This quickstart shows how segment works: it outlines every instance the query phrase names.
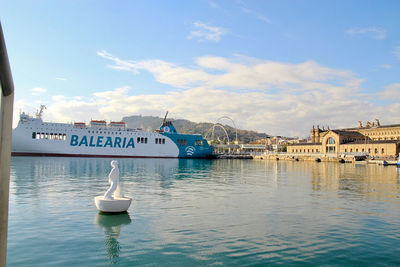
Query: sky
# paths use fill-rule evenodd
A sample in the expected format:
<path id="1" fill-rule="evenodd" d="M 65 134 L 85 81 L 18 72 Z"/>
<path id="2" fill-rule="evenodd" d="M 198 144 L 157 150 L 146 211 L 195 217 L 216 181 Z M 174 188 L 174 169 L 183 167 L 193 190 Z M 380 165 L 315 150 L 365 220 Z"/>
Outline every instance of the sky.
<path id="1" fill-rule="evenodd" d="M 382 125 L 400 123 L 400 1 L 342 0 L 313 1 L 287 0 L 218 1 L 214 0 L 169 1 L 87 0 L 0 0 L 0 18 L 4 33 L 15 86 L 14 115 L 14 128 L 22 111 L 34 114 L 41 104 L 47 105 L 42 118 L 47 121 L 61 122 L 89 121 L 93 119 L 120 120 L 125 116 L 138 115 L 164 116 L 167 110 L 170 117 L 198 122 L 220 122 L 231 125 L 231 120 L 218 119 L 224 116 L 230 117 L 238 128 L 257 131 L 273 135 L 307 137 L 313 124 L 333 128 L 354 127 L 379 118 Z"/>

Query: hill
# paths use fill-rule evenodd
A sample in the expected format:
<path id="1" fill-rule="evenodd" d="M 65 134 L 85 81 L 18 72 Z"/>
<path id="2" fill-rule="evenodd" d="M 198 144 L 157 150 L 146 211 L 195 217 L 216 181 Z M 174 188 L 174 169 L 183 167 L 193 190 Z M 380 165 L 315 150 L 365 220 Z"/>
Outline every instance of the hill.
<path id="1" fill-rule="evenodd" d="M 197 123 L 188 120 L 180 119 L 175 120 L 173 119 L 167 119 L 172 121 L 175 127 L 179 133 L 192 134 L 199 134 L 203 136 L 210 135 L 210 131 L 214 124 L 209 122 Z M 140 128 L 147 131 L 153 131 L 159 128 L 163 120 L 163 118 L 151 116 L 145 116 L 135 115 L 125 117 L 124 116 L 122 120 L 126 123 L 129 128 Z M 247 143 L 256 140 L 265 138 L 270 136 L 264 133 L 260 133 L 253 131 L 237 129 L 238 139 L 240 143 Z M 233 141 L 235 140 L 235 129 L 228 125 L 223 125 L 227 132 L 230 140 Z M 225 137 L 223 131 L 220 127 L 215 127 L 215 137 L 219 136 L 221 140 Z"/>

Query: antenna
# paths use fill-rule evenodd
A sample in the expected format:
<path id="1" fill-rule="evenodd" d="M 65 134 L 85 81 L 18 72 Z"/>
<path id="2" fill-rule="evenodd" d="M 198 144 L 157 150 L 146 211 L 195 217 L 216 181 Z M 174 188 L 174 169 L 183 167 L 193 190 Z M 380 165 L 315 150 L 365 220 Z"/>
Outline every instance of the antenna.
<path id="1" fill-rule="evenodd" d="M 36 118 L 41 118 L 42 114 L 43 114 L 43 110 L 48 108 L 44 105 L 40 105 L 40 111 L 37 111 L 36 116 Z"/>
<path id="2" fill-rule="evenodd" d="M 164 118 L 163 123 L 163 125 L 166 121 L 167 115 L 168 115 L 168 111 L 167 111 Z"/>

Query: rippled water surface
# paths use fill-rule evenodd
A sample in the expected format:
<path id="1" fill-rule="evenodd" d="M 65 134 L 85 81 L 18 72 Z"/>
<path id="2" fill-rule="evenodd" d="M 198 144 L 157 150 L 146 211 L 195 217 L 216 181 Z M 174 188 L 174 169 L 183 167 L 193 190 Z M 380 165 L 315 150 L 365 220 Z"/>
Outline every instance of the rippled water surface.
<path id="1" fill-rule="evenodd" d="M 125 195 L 133 197 L 133 202 L 127 213 L 116 215 L 99 214 L 94 205 L 93 198 L 104 193 L 108 187 L 107 180 L 111 159 L 14 157 L 11 168 L 9 225 L 7 262 L 9 266 L 56 265 L 82 265 L 91 266 L 118 265 L 122 266 L 143 265 L 229 265 L 286 264 L 313 265 L 400 265 L 400 176 L 397 168 L 393 166 L 360 165 L 331 163 L 241 160 L 123 159 L 119 159 L 121 181 Z"/>

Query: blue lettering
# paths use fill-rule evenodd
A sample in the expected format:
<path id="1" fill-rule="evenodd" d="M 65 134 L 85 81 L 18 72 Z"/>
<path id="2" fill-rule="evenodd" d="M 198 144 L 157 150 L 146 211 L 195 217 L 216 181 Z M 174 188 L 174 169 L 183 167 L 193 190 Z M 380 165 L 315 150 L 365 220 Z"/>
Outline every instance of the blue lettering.
<path id="1" fill-rule="evenodd" d="M 76 146 L 78 143 L 78 136 L 76 135 L 72 135 L 71 138 L 70 146 Z"/>
<path id="2" fill-rule="evenodd" d="M 98 147 L 102 147 L 102 142 L 103 136 L 98 136 L 97 142 L 96 145 Z"/>
<path id="3" fill-rule="evenodd" d="M 93 142 L 94 137 L 92 136 L 90 136 L 89 146 L 91 147 L 95 147 L 95 144 Z"/>
<path id="4" fill-rule="evenodd" d="M 104 145 L 105 148 L 108 144 L 110 147 L 114 147 L 112 145 L 112 141 L 111 137 L 107 137 L 107 140 L 105 144 Z"/>
<path id="5" fill-rule="evenodd" d="M 83 136 L 79 144 L 79 146 L 83 145 L 88 146 L 87 137 L 85 136 Z"/>
<path id="6" fill-rule="evenodd" d="M 96 141 L 94 136 L 90 136 L 90 138 L 86 137 L 88 136 L 83 136 L 81 140 L 79 140 L 79 136 L 75 135 L 71 135 L 70 147 L 71 146 L 78 146 L 101 147 L 105 147 L 109 146 L 110 147 L 127 148 L 131 147 L 133 148 L 135 147 L 134 142 L 134 138 L 129 138 L 129 141 L 125 136 L 123 139 L 120 137 L 115 137 L 114 142 L 114 147 L 113 145 L 113 141 L 111 137 L 98 136 Z M 103 139 L 106 138 L 104 145 L 103 144 Z"/>
<path id="7" fill-rule="evenodd" d="M 128 143 L 126 147 L 127 149 L 130 145 L 133 149 L 134 147 L 134 143 L 133 138 L 130 138 Z"/>
<path id="8" fill-rule="evenodd" d="M 116 146 L 121 147 L 120 143 L 122 139 L 120 137 L 116 137 L 114 143 L 114 147 L 118 147 Z"/>

